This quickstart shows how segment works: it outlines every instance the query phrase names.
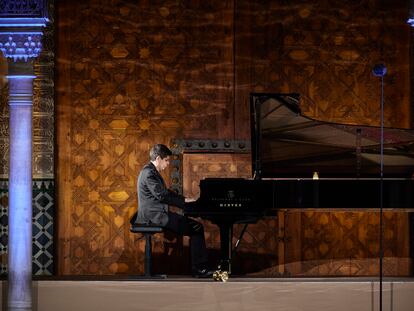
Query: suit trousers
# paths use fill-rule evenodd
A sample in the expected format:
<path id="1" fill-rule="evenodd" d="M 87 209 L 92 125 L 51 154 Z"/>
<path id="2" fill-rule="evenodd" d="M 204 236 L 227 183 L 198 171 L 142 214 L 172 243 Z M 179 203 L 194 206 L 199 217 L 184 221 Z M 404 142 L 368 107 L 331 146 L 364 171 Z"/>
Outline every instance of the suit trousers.
<path id="1" fill-rule="evenodd" d="M 179 235 L 184 236 L 190 236 L 190 245 L 191 259 L 192 269 L 196 269 L 205 268 L 207 264 L 208 257 L 205 240 L 204 232 L 204 228 L 202 224 L 193 219 L 177 214 L 178 213 L 168 212 L 168 221 L 165 228 Z"/>

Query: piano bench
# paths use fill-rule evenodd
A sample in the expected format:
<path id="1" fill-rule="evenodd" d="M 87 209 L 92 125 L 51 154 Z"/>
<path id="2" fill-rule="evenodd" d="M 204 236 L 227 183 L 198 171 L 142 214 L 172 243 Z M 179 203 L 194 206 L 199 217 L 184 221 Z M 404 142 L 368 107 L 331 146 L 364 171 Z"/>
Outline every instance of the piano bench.
<path id="1" fill-rule="evenodd" d="M 164 228 L 157 226 L 153 225 L 141 224 L 135 224 L 135 223 L 131 225 L 130 231 L 133 233 L 142 233 L 145 238 L 145 252 L 144 273 L 144 277 L 151 277 L 166 278 L 166 275 L 152 275 L 151 271 L 152 261 L 152 236 L 157 233 L 162 233 Z"/>

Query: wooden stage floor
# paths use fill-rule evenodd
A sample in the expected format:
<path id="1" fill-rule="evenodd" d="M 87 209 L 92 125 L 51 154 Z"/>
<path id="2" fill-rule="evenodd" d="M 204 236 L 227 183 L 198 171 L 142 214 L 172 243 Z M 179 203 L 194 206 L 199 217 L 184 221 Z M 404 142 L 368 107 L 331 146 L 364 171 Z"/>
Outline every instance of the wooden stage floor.
<path id="1" fill-rule="evenodd" d="M 105 277 L 83 276 L 83 277 L 42 278 L 33 281 L 33 311 L 89 311 L 93 310 L 110 311 L 142 310 L 147 311 L 164 310 L 173 311 L 178 310 L 199 311 L 221 310 L 242 311 L 247 310 L 276 311 L 324 311 L 328 310 L 343 311 L 353 310 L 364 311 L 379 311 L 379 285 L 378 278 L 244 278 L 232 277 L 227 283 L 215 282 L 210 279 L 195 279 L 187 277 L 171 277 L 151 280 L 134 277 Z M 412 311 L 414 303 L 414 278 L 383 278 L 383 311 Z M 7 281 L 1 281 L 0 299 L 2 303 L 2 310 L 7 310 L 6 305 Z"/>

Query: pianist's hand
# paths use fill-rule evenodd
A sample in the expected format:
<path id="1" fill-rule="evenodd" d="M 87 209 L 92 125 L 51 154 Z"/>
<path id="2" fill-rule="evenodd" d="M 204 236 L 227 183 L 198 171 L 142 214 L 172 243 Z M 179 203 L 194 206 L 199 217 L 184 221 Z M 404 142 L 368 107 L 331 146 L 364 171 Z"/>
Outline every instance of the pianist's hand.
<path id="1" fill-rule="evenodd" d="M 185 201 L 185 203 L 195 202 L 196 200 L 197 199 L 191 198 L 187 198 L 186 196 Z"/>

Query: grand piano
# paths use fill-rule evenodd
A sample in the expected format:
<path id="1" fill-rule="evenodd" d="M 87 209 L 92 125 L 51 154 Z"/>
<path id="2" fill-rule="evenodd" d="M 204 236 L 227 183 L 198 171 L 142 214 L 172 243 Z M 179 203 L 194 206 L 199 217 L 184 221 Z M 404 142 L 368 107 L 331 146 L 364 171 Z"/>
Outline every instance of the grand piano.
<path id="1" fill-rule="evenodd" d="M 233 224 L 241 223 L 246 224 L 239 239 L 241 239 L 247 224 L 254 223 L 263 217 L 274 216 L 280 210 L 297 210 L 352 211 L 369 210 L 374 211 L 393 210 L 410 211 L 414 210 L 414 131 L 406 129 L 383 128 L 383 147 L 381 153 L 381 127 L 350 125 L 330 123 L 310 118 L 302 114 L 298 94 L 251 94 L 252 159 L 252 179 L 224 178 L 209 178 L 200 181 L 200 196 L 197 201 L 187 205 L 184 210 L 185 216 L 206 218 L 220 227 L 221 255 L 219 269 L 231 272 Z"/>

